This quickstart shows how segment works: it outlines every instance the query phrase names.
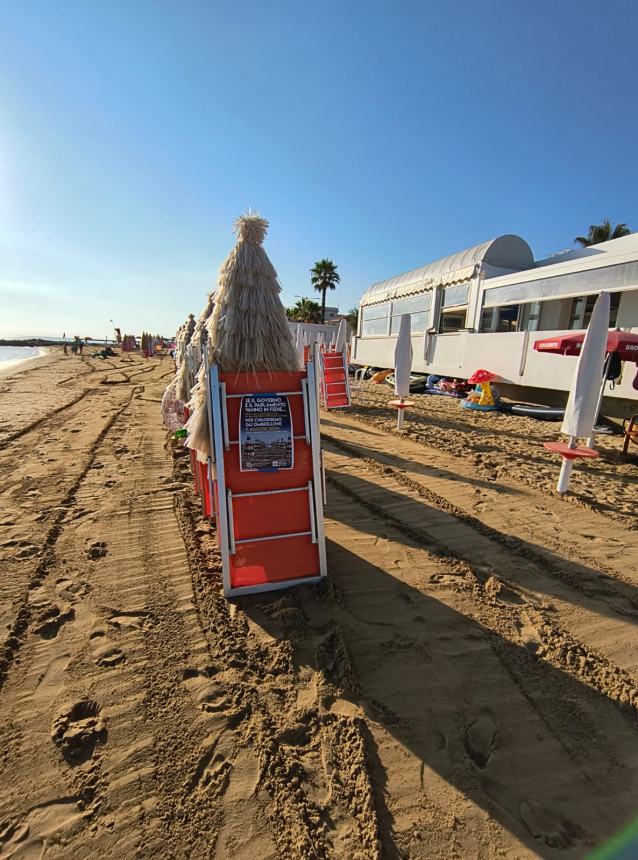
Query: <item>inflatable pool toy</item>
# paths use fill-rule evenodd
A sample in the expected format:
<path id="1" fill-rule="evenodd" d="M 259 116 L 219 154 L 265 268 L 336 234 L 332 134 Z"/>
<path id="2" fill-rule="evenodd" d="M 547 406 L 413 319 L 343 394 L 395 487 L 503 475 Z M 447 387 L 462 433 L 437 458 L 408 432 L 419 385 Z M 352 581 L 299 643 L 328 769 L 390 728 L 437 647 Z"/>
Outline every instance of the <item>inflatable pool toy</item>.
<path id="1" fill-rule="evenodd" d="M 500 409 L 505 412 L 520 416 L 530 417 L 538 420 L 551 421 L 562 421 L 564 414 L 564 408 L 554 408 L 545 406 L 520 403 L 500 403 Z"/>
<path id="2" fill-rule="evenodd" d="M 499 409 L 498 405 L 490 404 L 482 404 L 468 400 L 469 399 L 465 399 L 460 401 L 461 408 L 470 409 L 476 411 L 498 411 Z"/>
<path id="3" fill-rule="evenodd" d="M 390 370 L 380 370 L 373 374 L 370 380 L 373 384 L 380 384 L 385 381 L 386 377 L 388 377 L 394 371 Z"/>
<path id="4" fill-rule="evenodd" d="M 468 383 L 476 385 L 475 389 L 468 394 L 467 398 L 461 401 L 462 408 L 480 411 L 495 411 L 499 409 L 495 397 L 491 387 L 491 381 L 495 378 L 496 374 L 483 369 L 479 369 L 468 379 Z"/>

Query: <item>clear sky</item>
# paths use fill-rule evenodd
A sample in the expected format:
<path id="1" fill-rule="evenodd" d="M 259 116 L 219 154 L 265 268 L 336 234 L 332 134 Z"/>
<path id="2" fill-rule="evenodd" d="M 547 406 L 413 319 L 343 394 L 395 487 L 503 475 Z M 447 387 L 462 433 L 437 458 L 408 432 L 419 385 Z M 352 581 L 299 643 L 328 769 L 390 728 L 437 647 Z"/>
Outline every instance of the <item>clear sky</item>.
<path id="1" fill-rule="evenodd" d="M 638 230 L 637 2 L 624 0 L 605 6 L 591 0 L 379 0 L 324 2 L 181 0 L 6 0 L 0 3 L 0 335 L 63 333 L 102 337 L 112 332 L 110 318 L 125 331 L 174 331 L 189 312 L 199 313 L 233 242 L 232 219 L 251 206 L 271 221 L 266 248 L 280 276 L 285 304 L 312 292 L 307 271 L 318 258 L 330 257 L 338 264 L 343 285 L 327 302 L 348 309 L 371 283 L 508 231 L 528 239 L 537 258 L 571 245 L 575 236 L 606 216 Z"/>

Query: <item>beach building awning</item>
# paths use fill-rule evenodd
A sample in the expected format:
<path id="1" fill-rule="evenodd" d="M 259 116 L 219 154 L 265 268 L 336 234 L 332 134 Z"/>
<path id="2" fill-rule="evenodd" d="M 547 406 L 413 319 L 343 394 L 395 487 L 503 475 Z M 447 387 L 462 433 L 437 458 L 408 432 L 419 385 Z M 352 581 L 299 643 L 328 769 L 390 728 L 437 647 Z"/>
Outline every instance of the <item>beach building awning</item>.
<path id="1" fill-rule="evenodd" d="M 413 294 L 439 286 L 446 286 L 469 281 L 481 268 L 490 275 L 509 273 L 529 268 L 534 265 L 531 248 L 521 237 L 511 234 L 507 234 L 440 259 L 421 267 L 373 284 L 363 295 L 360 304 L 367 305 Z"/>

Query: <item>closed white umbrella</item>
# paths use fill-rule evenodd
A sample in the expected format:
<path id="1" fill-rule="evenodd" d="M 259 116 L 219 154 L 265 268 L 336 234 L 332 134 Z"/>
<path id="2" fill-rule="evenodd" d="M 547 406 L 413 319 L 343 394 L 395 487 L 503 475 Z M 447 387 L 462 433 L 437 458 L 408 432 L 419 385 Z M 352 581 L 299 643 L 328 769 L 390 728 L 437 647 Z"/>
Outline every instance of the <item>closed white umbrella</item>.
<path id="1" fill-rule="evenodd" d="M 411 338 L 411 318 L 409 314 L 402 314 L 400 321 L 400 326 L 395 349 L 394 371 L 395 381 L 395 394 L 400 398 L 397 407 L 398 411 L 397 426 L 400 430 L 403 424 L 405 398 L 409 396 L 411 370 L 413 354 Z"/>
<path id="2" fill-rule="evenodd" d="M 343 350 L 346 344 L 347 330 L 347 324 L 345 319 L 342 319 L 339 324 L 335 342 L 335 351 L 340 352 Z"/>
<path id="3" fill-rule="evenodd" d="M 305 339 L 302 324 L 298 324 L 296 334 L 296 347 L 299 358 L 300 366 L 302 370 L 305 368 L 305 350 L 304 343 Z"/>
<path id="4" fill-rule="evenodd" d="M 569 437 L 568 448 L 577 451 L 577 441 L 579 437 L 590 439 L 597 416 L 600 386 L 603 373 L 610 316 L 610 296 L 608 292 L 602 292 L 596 301 L 578 360 L 561 428 L 561 432 Z M 557 488 L 559 493 L 564 493 L 568 488 L 573 461 L 572 455 L 564 457 Z"/>

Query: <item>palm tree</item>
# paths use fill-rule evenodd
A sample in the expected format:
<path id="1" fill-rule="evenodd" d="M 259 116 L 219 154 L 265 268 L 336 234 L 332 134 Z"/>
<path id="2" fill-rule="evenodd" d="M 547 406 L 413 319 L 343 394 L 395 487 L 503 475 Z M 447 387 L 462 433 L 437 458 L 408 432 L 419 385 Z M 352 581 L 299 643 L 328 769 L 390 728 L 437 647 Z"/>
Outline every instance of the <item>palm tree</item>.
<path id="1" fill-rule="evenodd" d="M 321 316 L 321 307 L 315 302 L 306 298 L 302 298 L 291 308 L 287 309 L 287 314 L 290 319 L 297 322 L 308 323 L 319 323 Z"/>
<path id="2" fill-rule="evenodd" d="M 614 227 L 612 223 L 609 219 L 604 219 L 601 224 L 590 225 L 587 236 L 577 236 L 574 241 L 584 247 L 586 247 L 622 237 L 630 234 L 631 232 L 626 223 L 619 223 Z"/>
<path id="3" fill-rule="evenodd" d="M 324 258 L 316 263 L 310 271 L 312 286 L 322 295 L 321 304 L 321 323 L 325 323 L 325 311 L 326 293 L 328 289 L 335 289 L 336 285 L 340 282 L 340 277 L 337 271 L 337 266 L 330 260 Z"/>
<path id="4" fill-rule="evenodd" d="M 355 306 L 348 311 L 346 318 L 347 322 L 351 329 L 357 331 L 358 315 L 358 307 Z"/>

